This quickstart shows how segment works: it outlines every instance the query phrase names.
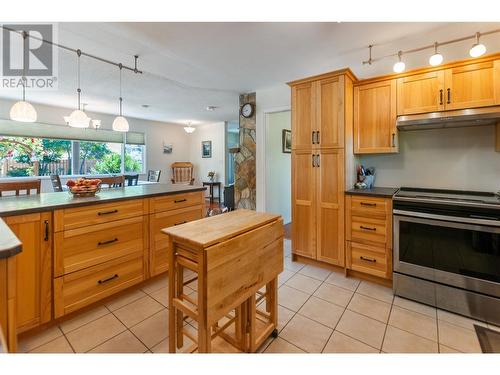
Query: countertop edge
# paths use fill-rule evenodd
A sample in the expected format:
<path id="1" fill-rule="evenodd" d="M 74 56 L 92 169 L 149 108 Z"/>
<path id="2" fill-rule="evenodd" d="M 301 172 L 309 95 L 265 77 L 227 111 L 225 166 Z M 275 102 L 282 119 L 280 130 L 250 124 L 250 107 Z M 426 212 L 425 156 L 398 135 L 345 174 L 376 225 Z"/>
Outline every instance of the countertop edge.
<path id="1" fill-rule="evenodd" d="M 8 258 L 16 255 L 22 252 L 22 244 L 19 240 L 3 220 L 0 217 L 0 238 L 2 238 L 2 243 L 0 243 L 0 259 Z"/>
<path id="2" fill-rule="evenodd" d="M 54 204 L 45 206 L 7 210 L 1 211 L 0 213 L 0 217 L 14 216 L 33 213 L 52 211 L 67 208 L 89 206 L 99 204 L 103 204 L 120 201 L 155 197 L 160 196 L 179 194 L 202 191 L 207 190 L 207 187 L 199 186 L 195 187 L 172 191 L 152 192 L 134 196 L 124 196 L 112 198 L 107 198 L 101 201 L 88 201 L 84 200 L 80 201 L 75 200 L 66 202 L 59 204 Z M 64 193 L 56 193 L 60 195 Z"/>
<path id="3" fill-rule="evenodd" d="M 346 196 L 347 195 L 355 195 L 374 196 L 379 197 L 392 198 L 395 193 L 399 190 L 399 188 L 389 187 L 376 187 L 372 189 L 352 189 L 345 191 Z"/>

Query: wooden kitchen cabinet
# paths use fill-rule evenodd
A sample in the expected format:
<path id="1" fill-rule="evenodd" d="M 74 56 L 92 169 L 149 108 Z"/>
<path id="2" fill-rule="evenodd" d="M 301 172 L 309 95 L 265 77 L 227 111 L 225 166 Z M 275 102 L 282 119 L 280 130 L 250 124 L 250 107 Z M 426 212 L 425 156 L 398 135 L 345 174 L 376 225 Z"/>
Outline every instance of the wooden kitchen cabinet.
<path id="1" fill-rule="evenodd" d="M 344 112 L 343 108 L 344 104 L 344 76 L 342 75 L 326 79 L 321 80 L 316 83 L 316 116 L 317 122 L 314 129 L 316 131 L 315 138 L 315 148 L 344 148 Z"/>
<path id="2" fill-rule="evenodd" d="M 317 250 L 316 259 L 322 261 L 340 266 L 344 266 L 344 154 L 344 149 L 323 149 L 318 152 L 315 175 L 317 198 L 316 206 L 317 216 L 316 231 L 317 237 Z"/>
<path id="3" fill-rule="evenodd" d="M 449 68 L 444 71 L 445 77 L 446 94 L 445 97 L 447 110 L 471 108 L 498 105 L 500 105 L 500 60 L 487 61 Z"/>
<path id="4" fill-rule="evenodd" d="M 21 333 L 51 320 L 52 316 L 52 212 L 44 212 L 15 216 L 5 217 L 4 220 L 24 246 L 22 252 L 16 256 L 16 272 L 17 298 L 16 317 L 18 332 Z"/>
<path id="5" fill-rule="evenodd" d="M 377 82 L 359 85 L 354 87 L 354 103 L 353 107 L 354 115 L 353 123 L 354 143 L 354 154 L 383 153 L 394 153 L 398 152 L 396 123 L 396 79 Z"/>
<path id="6" fill-rule="evenodd" d="M 445 109 L 445 98 L 444 71 L 440 70 L 399 78 L 397 80 L 397 115 L 406 115 L 440 111 Z"/>
<path id="7" fill-rule="evenodd" d="M 294 150 L 291 157 L 292 163 L 292 184 L 291 188 L 292 194 L 292 231 L 293 239 L 292 244 L 294 253 L 311 258 L 316 258 L 316 246 L 315 242 L 316 224 L 316 219 L 315 215 L 316 209 L 315 205 L 316 201 L 315 164 L 315 154 L 307 150 Z"/>
<path id="8" fill-rule="evenodd" d="M 312 148 L 315 141 L 315 126 L 316 104 L 316 86 L 314 82 L 308 82 L 292 87 L 291 99 L 293 111 L 292 112 L 292 149 L 301 150 L 307 150 Z"/>

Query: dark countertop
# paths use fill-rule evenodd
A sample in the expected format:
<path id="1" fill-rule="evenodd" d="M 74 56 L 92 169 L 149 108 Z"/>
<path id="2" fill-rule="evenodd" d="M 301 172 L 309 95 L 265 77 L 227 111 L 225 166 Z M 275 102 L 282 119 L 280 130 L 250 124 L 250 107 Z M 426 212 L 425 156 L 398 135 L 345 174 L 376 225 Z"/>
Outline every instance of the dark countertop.
<path id="1" fill-rule="evenodd" d="M 351 189 L 345 192 L 345 194 L 351 195 L 355 195 L 374 196 L 390 198 L 391 197 L 399 190 L 399 188 L 385 187 L 375 187 L 371 189 Z"/>
<path id="2" fill-rule="evenodd" d="M 22 251 L 22 244 L 10 229 L 4 222 L 4 221 L 0 219 L 0 259 L 7 258 L 16 255 Z"/>
<path id="3" fill-rule="evenodd" d="M 207 187 L 186 185 L 148 184 L 146 185 L 130 186 L 125 188 L 103 189 L 94 197 L 75 198 L 68 192 L 64 192 L 42 193 L 38 195 L 22 196 L 9 196 L 0 198 L 0 217 L 23 214 L 47 211 L 71 207 L 76 207 L 130 199 L 137 199 L 157 196 L 199 191 L 206 190 Z"/>

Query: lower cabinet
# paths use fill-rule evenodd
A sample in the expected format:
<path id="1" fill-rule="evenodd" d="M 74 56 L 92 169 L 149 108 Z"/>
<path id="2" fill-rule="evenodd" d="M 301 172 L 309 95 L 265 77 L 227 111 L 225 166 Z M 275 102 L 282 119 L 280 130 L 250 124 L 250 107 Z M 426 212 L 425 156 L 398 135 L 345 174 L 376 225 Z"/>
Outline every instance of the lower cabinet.
<path id="1" fill-rule="evenodd" d="M 149 263 L 150 277 L 155 276 L 168 270 L 168 244 L 169 246 L 168 236 L 161 231 L 161 229 L 177 225 L 183 224 L 187 222 L 203 218 L 204 214 L 204 205 L 197 205 L 195 206 L 187 207 L 155 213 L 150 215 L 150 258 Z"/>
<path id="2" fill-rule="evenodd" d="M 346 202 L 346 268 L 355 271 L 386 279 L 392 279 L 392 200 L 388 198 L 373 197 L 354 195 L 356 196 L 347 195 L 345 200 Z"/>
<path id="3" fill-rule="evenodd" d="M 144 253 L 141 251 L 69 274 L 54 279 L 54 301 L 55 319 L 127 288 L 144 280 L 145 278 L 143 262 L 144 262 Z"/>
<path id="4" fill-rule="evenodd" d="M 52 316 L 52 212 L 44 212 L 31 214 L 7 217 L 3 218 L 5 222 L 23 244 L 23 251 L 16 256 L 16 267 L 17 303 L 16 310 L 17 332 L 21 333 L 51 320 Z"/>

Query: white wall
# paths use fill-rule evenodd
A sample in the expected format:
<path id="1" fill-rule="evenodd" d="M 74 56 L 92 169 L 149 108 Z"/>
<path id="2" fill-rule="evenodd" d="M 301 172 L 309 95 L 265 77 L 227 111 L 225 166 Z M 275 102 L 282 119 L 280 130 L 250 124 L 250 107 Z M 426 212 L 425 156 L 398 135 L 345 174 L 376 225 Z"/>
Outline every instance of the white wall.
<path id="1" fill-rule="evenodd" d="M 163 183 L 170 183 L 171 175 L 170 164 L 176 161 L 186 161 L 190 160 L 190 149 L 189 144 L 190 140 L 187 133 L 183 129 L 181 125 L 144 120 L 132 118 L 128 118 L 131 131 L 144 132 L 146 139 L 146 169 L 159 169 L 162 171 L 160 181 Z M 71 111 L 65 108 L 54 107 L 36 104 L 36 108 L 38 115 L 38 122 L 66 126 L 62 117 L 68 115 Z M 115 116 L 104 114 L 89 113 L 88 114 L 91 118 L 102 119 L 102 129 L 111 129 L 113 120 Z M 12 101 L 0 99 L 0 118 L 8 119 L 11 106 L 15 103 Z M 163 142 L 173 144 L 173 154 L 163 154 Z M 42 179 L 42 192 L 52 191 L 50 180 Z M 146 176 L 142 175 L 141 180 Z M 21 122 L 18 126 L 22 126 Z"/>
<path id="2" fill-rule="evenodd" d="M 289 111 L 270 113 L 266 114 L 266 158 L 265 163 L 266 187 L 266 211 L 282 215 L 285 224 L 291 223 L 291 153 L 282 153 L 282 130 L 285 129 L 291 130 L 291 112 Z"/>
<path id="3" fill-rule="evenodd" d="M 366 156 L 360 157 L 360 161 L 363 165 L 376 167 L 375 186 L 399 187 L 403 186 L 486 191 L 500 191 L 500 153 L 494 151 L 494 126 L 478 126 L 480 127 L 456 128 L 399 132 L 399 154 Z"/>
<path id="4" fill-rule="evenodd" d="M 265 211 L 266 193 L 265 160 L 266 156 L 265 143 L 265 113 L 276 112 L 290 109 L 291 105 L 291 94 L 290 87 L 284 83 L 280 85 L 256 91 L 256 167 L 256 207 L 258 211 Z"/>
<path id="5" fill-rule="evenodd" d="M 224 143 L 225 135 L 225 131 L 224 122 L 210 124 L 197 126 L 195 132 L 189 135 L 189 143 L 188 147 L 189 151 L 189 159 L 194 165 L 194 171 L 195 183 L 201 184 L 204 181 L 209 181 L 207 176 L 209 171 L 215 171 L 216 173 L 215 180 L 222 182 L 222 189 L 223 189 L 225 178 L 225 166 L 224 162 L 225 154 L 225 147 Z M 202 158 L 201 147 L 201 141 L 212 141 L 212 158 Z M 222 191 L 221 192 L 221 199 L 223 198 Z M 214 191 L 216 196 L 218 191 Z"/>

